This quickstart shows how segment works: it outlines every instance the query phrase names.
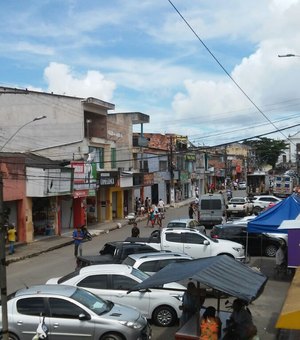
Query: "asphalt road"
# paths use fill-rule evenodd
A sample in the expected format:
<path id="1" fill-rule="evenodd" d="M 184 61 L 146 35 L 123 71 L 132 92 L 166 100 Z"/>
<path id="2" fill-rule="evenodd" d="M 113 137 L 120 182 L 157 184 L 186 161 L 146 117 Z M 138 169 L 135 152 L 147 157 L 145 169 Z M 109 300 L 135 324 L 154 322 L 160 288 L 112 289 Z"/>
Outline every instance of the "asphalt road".
<path id="1" fill-rule="evenodd" d="M 73 246 L 70 245 L 38 256 L 10 264 L 7 268 L 7 280 L 8 294 L 13 292 L 18 289 L 35 284 L 43 284 L 49 279 L 67 274 L 75 269 L 75 259 L 73 255 Z M 261 340 L 270 340 L 276 338 L 275 324 L 285 297 L 290 281 L 286 279 L 274 277 L 273 268 L 276 260 L 262 257 L 264 258 L 252 258 L 250 265 L 260 268 L 269 278 L 263 294 L 250 306 L 255 323 L 258 328 Z M 131 226 L 127 226 L 109 233 L 100 235 L 84 245 L 83 252 L 86 255 L 93 255 L 97 254 L 104 244 L 109 241 L 122 240 L 129 236 L 131 231 Z M 163 328 L 152 326 L 153 332 L 153 339 L 163 340 L 168 339 L 173 339 L 178 326 L 167 328 Z M 167 223 L 170 219 L 183 218 L 188 218 L 188 206 L 179 208 L 171 208 L 167 211 L 164 223 Z M 139 222 L 138 225 L 141 231 L 141 237 L 150 235 L 152 228 L 146 226 L 146 222 Z M 205 300 L 205 305 L 217 305 L 216 299 L 209 298 Z M 225 300 L 221 300 L 221 308 L 224 308 L 224 304 Z"/>

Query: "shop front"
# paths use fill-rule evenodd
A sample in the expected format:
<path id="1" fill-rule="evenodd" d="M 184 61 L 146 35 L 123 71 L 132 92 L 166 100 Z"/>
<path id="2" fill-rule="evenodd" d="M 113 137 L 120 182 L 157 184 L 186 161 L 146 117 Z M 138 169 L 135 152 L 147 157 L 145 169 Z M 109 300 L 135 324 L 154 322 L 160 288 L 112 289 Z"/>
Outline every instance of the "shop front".
<path id="1" fill-rule="evenodd" d="M 102 171 L 98 173 L 98 183 L 99 189 L 97 195 L 98 202 L 101 203 L 97 207 L 99 219 L 100 222 L 109 221 L 114 219 L 123 217 L 123 198 L 122 191 L 119 185 L 120 181 L 120 173 L 117 171 Z"/>

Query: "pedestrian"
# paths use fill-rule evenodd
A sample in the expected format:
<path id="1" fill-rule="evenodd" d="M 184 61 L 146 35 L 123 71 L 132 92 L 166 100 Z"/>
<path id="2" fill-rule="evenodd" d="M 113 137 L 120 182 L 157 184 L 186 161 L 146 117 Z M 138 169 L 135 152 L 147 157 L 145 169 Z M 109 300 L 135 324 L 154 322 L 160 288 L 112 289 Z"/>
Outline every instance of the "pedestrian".
<path id="1" fill-rule="evenodd" d="M 182 304 L 182 305 L 178 308 L 182 310 L 182 315 L 180 319 L 180 324 L 181 326 L 187 322 L 197 311 L 197 305 L 195 297 L 196 286 L 193 282 L 189 282 L 187 286 L 187 289 L 183 295 Z"/>
<path id="2" fill-rule="evenodd" d="M 16 240 L 16 236 L 17 232 L 14 223 L 13 223 L 9 225 L 7 232 L 7 236 L 9 244 L 9 255 L 11 255 L 15 253 L 14 246 Z"/>
<path id="3" fill-rule="evenodd" d="M 165 210 L 165 206 L 164 202 L 160 197 L 158 204 L 158 208 L 159 212 L 164 212 Z"/>
<path id="4" fill-rule="evenodd" d="M 250 311 L 247 307 L 247 303 L 240 299 L 235 299 L 232 305 L 233 311 L 230 318 L 229 323 L 225 330 L 225 335 L 222 340 L 247 340 L 252 338 L 256 334 L 253 334 L 256 328 L 253 323 L 252 316 Z"/>
<path id="5" fill-rule="evenodd" d="M 218 340 L 221 336 L 221 330 L 222 330 L 221 326 L 222 324 L 220 319 L 216 314 L 216 309 L 212 306 L 208 306 L 204 312 L 200 322 L 200 340 Z"/>
<path id="6" fill-rule="evenodd" d="M 84 234 L 82 230 L 81 226 L 77 226 L 77 227 L 73 232 L 74 247 L 74 256 L 77 257 L 79 251 L 79 255 L 82 256 L 82 245 L 84 237 Z"/>
<path id="7" fill-rule="evenodd" d="M 131 237 L 139 237 L 140 233 L 140 229 L 138 227 L 136 221 L 135 223 L 134 221 L 133 226 L 131 230 Z"/>
<path id="8" fill-rule="evenodd" d="M 188 212 L 190 220 L 191 219 L 193 219 L 194 215 L 194 208 L 192 203 L 190 203 Z"/>

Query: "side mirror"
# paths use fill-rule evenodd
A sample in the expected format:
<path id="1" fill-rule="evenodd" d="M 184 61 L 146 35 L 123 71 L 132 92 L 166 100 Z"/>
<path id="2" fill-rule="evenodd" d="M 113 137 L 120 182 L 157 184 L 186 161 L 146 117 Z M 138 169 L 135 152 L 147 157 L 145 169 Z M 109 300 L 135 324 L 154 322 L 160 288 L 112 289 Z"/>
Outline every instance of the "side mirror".
<path id="1" fill-rule="evenodd" d="M 205 245 L 209 245 L 211 243 L 207 240 L 204 240 L 203 244 Z"/>
<path id="2" fill-rule="evenodd" d="M 91 320 L 91 316 L 88 314 L 81 313 L 80 315 L 79 313 L 78 319 L 82 321 L 87 320 Z"/>

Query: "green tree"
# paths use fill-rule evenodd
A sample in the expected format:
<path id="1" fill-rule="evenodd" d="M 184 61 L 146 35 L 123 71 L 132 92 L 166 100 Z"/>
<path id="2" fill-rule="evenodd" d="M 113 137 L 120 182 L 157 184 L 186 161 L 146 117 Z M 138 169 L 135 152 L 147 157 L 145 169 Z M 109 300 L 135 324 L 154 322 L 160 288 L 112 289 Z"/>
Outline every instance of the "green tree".
<path id="1" fill-rule="evenodd" d="M 285 152 L 285 150 L 289 148 L 289 144 L 282 140 L 276 140 L 263 137 L 261 139 L 255 140 L 245 141 L 244 144 L 251 146 L 256 156 L 257 165 L 260 166 L 264 164 L 269 164 L 274 168 L 279 156 Z"/>

